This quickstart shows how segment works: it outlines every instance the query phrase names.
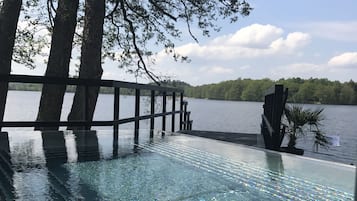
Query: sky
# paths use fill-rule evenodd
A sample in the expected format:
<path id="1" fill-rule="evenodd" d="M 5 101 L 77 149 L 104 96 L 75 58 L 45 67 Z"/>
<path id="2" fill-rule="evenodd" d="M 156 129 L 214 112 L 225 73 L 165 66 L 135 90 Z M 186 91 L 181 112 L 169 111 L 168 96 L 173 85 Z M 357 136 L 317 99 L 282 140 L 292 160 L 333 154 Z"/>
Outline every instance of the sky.
<path id="1" fill-rule="evenodd" d="M 223 21 L 217 22 L 222 26 L 222 30 L 217 33 L 212 32 L 209 38 L 201 36 L 196 28 L 192 28 L 200 43 L 195 42 L 186 32 L 181 39 L 176 41 L 176 51 L 182 55 L 188 56 L 191 62 L 176 62 L 162 50 L 158 49 L 155 58 L 156 62 L 149 67 L 159 75 L 168 76 L 172 79 L 185 81 L 193 86 L 243 78 L 259 79 L 266 78 L 276 80 L 282 78 L 300 77 L 305 78 L 326 78 L 330 80 L 337 80 L 343 82 L 351 80 L 357 81 L 357 11 L 357 0 L 345 0 L 341 1 L 335 0 L 304 0 L 294 1 L 276 0 L 272 1 L 260 0 L 247 0 L 254 9 L 248 17 L 240 17 L 238 21 L 233 24 Z M 105 61 L 103 65 L 103 79 L 110 79 L 146 83 L 150 81 L 143 78 L 137 78 L 118 68 L 114 62 Z M 13 63 L 12 74 L 44 75 L 45 70 L 45 64 L 38 64 L 36 69 L 31 70 L 21 65 Z M 72 62 L 70 73 L 74 74 L 74 66 Z M 154 49 L 158 47 L 148 47 Z"/>

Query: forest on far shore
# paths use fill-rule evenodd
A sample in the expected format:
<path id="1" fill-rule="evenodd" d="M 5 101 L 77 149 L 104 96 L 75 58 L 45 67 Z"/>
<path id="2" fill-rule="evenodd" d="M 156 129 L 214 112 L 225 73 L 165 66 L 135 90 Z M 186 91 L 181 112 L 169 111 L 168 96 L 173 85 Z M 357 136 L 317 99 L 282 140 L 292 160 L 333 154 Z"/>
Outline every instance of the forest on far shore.
<path id="1" fill-rule="evenodd" d="M 224 81 L 216 84 L 209 84 L 198 86 L 192 86 L 184 82 L 175 80 L 167 80 L 162 82 L 162 86 L 178 87 L 184 89 L 186 97 L 220 100 L 247 101 L 264 101 L 264 92 L 275 84 L 282 84 L 289 89 L 288 102 L 299 103 L 328 104 L 357 105 L 357 83 L 351 80 L 351 81 L 342 83 L 338 81 L 331 81 L 327 79 L 319 79 L 315 78 L 305 79 L 297 78 L 281 79 L 276 81 L 268 79 L 252 80 L 254 79 L 243 79 L 239 78 L 235 80 Z M 9 89 L 12 90 L 40 91 L 42 87 L 40 84 L 29 84 L 9 83 Z M 132 90 L 121 89 L 121 94 L 129 95 L 134 94 Z M 101 93 L 112 93 L 114 89 L 110 88 L 101 88 Z M 75 91 L 75 86 L 69 86 L 66 91 Z M 146 95 L 145 91 L 142 95 Z"/>
<path id="2" fill-rule="evenodd" d="M 342 83 L 338 81 L 330 81 L 327 79 L 320 79 L 314 78 L 306 79 L 296 78 L 282 79 L 275 81 L 268 79 L 252 80 L 254 79 L 243 79 L 239 78 L 235 80 L 224 81 L 216 84 L 210 84 L 198 86 L 191 86 L 185 83 L 178 81 L 167 81 L 167 85 L 179 87 L 185 89 L 185 96 L 190 97 L 197 98 L 221 100 L 246 101 L 264 101 L 264 92 L 275 84 L 282 84 L 289 90 L 288 102 L 299 103 L 328 104 L 357 105 L 357 83 L 351 80 L 351 81 Z"/>

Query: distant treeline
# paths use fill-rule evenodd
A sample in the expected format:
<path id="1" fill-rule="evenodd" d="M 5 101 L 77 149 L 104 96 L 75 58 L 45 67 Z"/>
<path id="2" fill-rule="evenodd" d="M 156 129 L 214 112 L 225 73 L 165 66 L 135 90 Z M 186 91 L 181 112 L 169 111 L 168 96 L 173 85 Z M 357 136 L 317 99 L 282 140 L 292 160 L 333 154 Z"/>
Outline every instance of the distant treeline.
<path id="1" fill-rule="evenodd" d="M 41 91 L 42 89 L 42 84 L 21 83 L 20 83 L 10 83 L 9 86 L 9 90 L 13 90 L 30 91 Z M 101 87 L 100 89 L 100 93 L 114 93 L 114 89 L 110 87 Z M 130 89 L 123 89 L 125 88 L 121 89 L 121 94 L 125 94 L 126 95 L 130 94 L 134 94 L 134 90 Z M 75 92 L 76 86 L 72 85 L 68 85 L 66 91 L 69 92 Z"/>
<path id="2" fill-rule="evenodd" d="M 42 89 L 42 84 L 22 83 L 10 83 L 9 86 L 9 90 L 29 91 L 41 91 Z M 125 95 L 135 95 L 135 90 L 133 89 L 124 88 L 120 88 L 120 94 Z M 110 87 L 100 87 L 100 93 L 105 94 L 113 94 L 114 92 L 114 88 Z M 74 93 L 76 89 L 76 86 L 72 85 L 68 85 L 66 89 L 66 92 L 70 92 Z M 141 95 L 145 96 L 149 96 L 150 95 L 150 91 L 146 90 L 142 90 L 141 93 Z M 158 95 L 162 93 L 156 92 L 157 96 Z M 154 85 L 156 84 L 152 83 L 150 84 Z M 171 84 L 174 82 L 170 82 Z"/>
<path id="3" fill-rule="evenodd" d="M 283 79 L 276 81 L 268 79 L 255 80 L 249 79 L 239 79 L 235 80 L 226 81 L 216 84 L 210 84 L 193 87 L 185 83 L 177 81 L 168 81 L 166 85 L 170 85 L 183 88 L 185 89 L 185 95 L 189 97 L 209 99 L 224 100 L 247 101 L 263 101 L 265 91 L 275 84 L 282 84 L 289 89 L 288 101 L 296 103 L 334 104 L 357 105 L 357 83 L 352 81 L 342 83 L 338 81 L 330 81 L 326 79 L 303 79 L 299 78 Z"/>
<path id="4" fill-rule="evenodd" d="M 342 83 L 338 81 L 330 81 L 327 79 L 304 79 L 298 78 L 282 79 L 275 81 L 268 79 L 255 80 L 249 79 L 242 79 L 240 78 L 236 80 L 225 81 L 217 84 L 210 84 L 199 86 L 193 86 L 181 81 L 164 81 L 162 85 L 163 86 L 177 87 L 185 90 L 185 96 L 196 98 L 224 100 L 247 101 L 263 101 L 265 91 L 275 84 L 282 84 L 289 89 L 288 101 L 296 103 L 340 104 L 353 105 L 357 105 L 357 83 L 352 81 Z M 39 84 L 26 84 L 10 83 L 9 89 L 14 90 L 23 90 L 40 91 L 42 86 Z M 121 89 L 121 94 L 129 95 L 134 94 L 134 91 L 130 89 Z M 113 88 L 101 88 L 101 93 L 113 93 Z M 67 86 L 67 91 L 75 91 L 75 86 Z M 144 96 L 147 93 L 143 93 Z"/>

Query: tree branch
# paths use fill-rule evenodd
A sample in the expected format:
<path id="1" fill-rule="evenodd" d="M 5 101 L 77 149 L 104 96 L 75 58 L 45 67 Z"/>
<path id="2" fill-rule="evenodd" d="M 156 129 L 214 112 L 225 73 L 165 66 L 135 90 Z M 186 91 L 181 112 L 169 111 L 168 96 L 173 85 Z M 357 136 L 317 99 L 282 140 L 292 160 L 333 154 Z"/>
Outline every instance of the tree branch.
<path id="1" fill-rule="evenodd" d="M 105 18 L 113 18 L 113 16 L 119 5 L 119 0 L 116 0 L 115 4 L 116 3 L 114 7 L 111 12 L 107 15 L 106 14 Z"/>
<path id="2" fill-rule="evenodd" d="M 133 6 L 130 6 L 127 2 L 126 0 L 125 3 L 125 4 L 130 10 L 131 11 L 140 17 L 146 20 L 148 20 L 150 16 L 148 15 L 144 15 L 140 13 L 134 8 L 131 7 Z"/>
<path id="3" fill-rule="evenodd" d="M 120 0 L 120 5 L 123 15 L 124 21 L 128 23 L 129 27 L 129 30 L 132 35 L 132 41 L 135 51 L 139 58 L 138 64 L 138 68 L 140 68 L 144 70 L 149 78 L 153 80 L 157 85 L 160 85 L 158 77 L 148 70 L 146 65 L 143 59 L 142 54 L 138 46 L 137 46 L 135 29 L 134 28 L 133 23 L 128 17 L 126 11 L 124 0 Z"/>
<path id="4" fill-rule="evenodd" d="M 155 2 L 153 0 L 149 0 L 149 4 L 150 3 L 158 10 L 163 14 L 167 16 L 172 19 L 172 20 L 177 21 L 177 17 L 174 16 L 169 13 L 168 13 L 161 7 Z"/>
<path id="5" fill-rule="evenodd" d="M 53 4 L 53 0 L 47 0 L 47 7 L 49 20 L 51 28 L 53 31 L 54 23 L 54 17 L 52 13 L 52 11 L 56 12 L 56 11 Z"/>
<path id="6" fill-rule="evenodd" d="M 190 35 L 198 44 L 199 41 L 198 40 L 194 35 L 191 30 L 189 18 L 188 9 L 184 1 L 182 0 L 180 0 L 184 7 L 185 13 L 185 17 L 188 30 Z"/>

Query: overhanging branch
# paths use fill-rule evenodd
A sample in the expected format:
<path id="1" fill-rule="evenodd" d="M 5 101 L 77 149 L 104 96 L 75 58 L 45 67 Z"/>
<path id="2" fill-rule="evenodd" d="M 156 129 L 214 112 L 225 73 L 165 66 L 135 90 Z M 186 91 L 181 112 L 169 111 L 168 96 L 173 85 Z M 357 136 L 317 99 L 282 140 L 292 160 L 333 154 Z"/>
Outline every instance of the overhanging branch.
<path id="1" fill-rule="evenodd" d="M 190 18 L 188 13 L 188 9 L 187 6 L 183 0 L 181 0 L 182 5 L 183 4 L 185 12 L 185 18 L 188 30 L 189 33 L 192 38 L 198 43 L 198 40 L 194 35 L 191 30 L 190 24 L 190 20 L 189 20 Z"/>
<path id="2" fill-rule="evenodd" d="M 123 15 L 124 21 L 128 23 L 129 27 L 129 30 L 132 36 L 132 41 L 135 51 L 139 58 L 138 64 L 138 68 L 140 68 L 144 70 L 148 77 L 152 80 L 158 85 L 160 85 L 159 80 L 158 82 L 159 78 L 158 77 L 148 70 L 144 60 L 143 59 L 142 54 L 139 47 L 137 46 L 135 29 L 133 25 L 133 22 L 128 18 L 125 6 L 125 4 L 124 0 L 120 0 L 120 7 Z"/>
<path id="3" fill-rule="evenodd" d="M 167 12 L 159 5 L 154 1 L 153 0 L 149 0 L 149 4 L 150 3 L 158 10 L 163 14 L 175 21 L 177 21 L 177 17 L 174 16 Z"/>

